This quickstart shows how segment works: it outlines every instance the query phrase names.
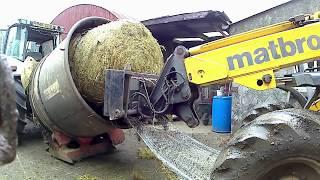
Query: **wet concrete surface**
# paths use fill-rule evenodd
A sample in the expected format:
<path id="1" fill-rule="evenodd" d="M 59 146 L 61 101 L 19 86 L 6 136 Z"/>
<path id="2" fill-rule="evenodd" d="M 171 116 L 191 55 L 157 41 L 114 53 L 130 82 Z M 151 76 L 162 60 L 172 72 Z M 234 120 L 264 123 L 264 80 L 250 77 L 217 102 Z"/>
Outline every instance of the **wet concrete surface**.
<path id="1" fill-rule="evenodd" d="M 48 179 L 67 180 L 71 179 L 80 180 L 107 179 L 134 179 L 134 174 L 137 175 L 143 179 L 166 179 L 165 175 L 161 172 L 161 168 L 159 164 L 156 160 L 145 160 L 137 158 L 137 149 L 145 146 L 143 142 L 139 142 L 136 134 L 133 129 L 125 131 L 126 137 L 126 141 L 122 144 L 117 146 L 115 151 L 83 160 L 73 165 L 65 163 L 52 157 L 45 151 L 46 147 L 42 140 L 39 133 L 35 132 L 29 133 L 22 138 L 22 143 L 18 148 L 16 159 L 13 163 L 0 167 L 0 180 L 9 180 L 13 179 L 18 180 L 33 180 Z M 175 122 L 175 125 L 180 129 L 206 145 L 219 149 L 223 148 L 222 144 L 228 139 L 228 135 L 217 134 L 210 131 L 210 126 L 200 126 L 194 129 L 190 129 L 181 122 Z"/>

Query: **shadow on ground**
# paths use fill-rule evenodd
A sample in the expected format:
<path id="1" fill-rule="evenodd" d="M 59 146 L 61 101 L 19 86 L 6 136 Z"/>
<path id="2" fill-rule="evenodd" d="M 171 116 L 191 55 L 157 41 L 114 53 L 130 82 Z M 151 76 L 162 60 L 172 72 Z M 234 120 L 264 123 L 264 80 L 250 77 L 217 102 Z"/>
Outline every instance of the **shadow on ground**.
<path id="1" fill-rule="evenodd" d="M 145 160 L 137 158 L 137 150 L 141 147 L 145 147 L 144 142 L 139 142 L 134 130 L 125 130 L 126 138 L 125 143 L 119 145 L 115 151 L 83 160 L 73 165 L 65 163 L 52 157 L 45 151 L 46 147 L 42 140 L 39 130 L 33 130 L 33 132 L 28 132 L 21 140 L 22 144 L 18 148 L 16 159 L 13 163 L 0 167 L 0 180 L 9 180 L 13 179 L 18 180 L 40 180 L 44 179 L 49 180 L 69 180 L 118 179 L 133 179 L 133 174 L 138 175 L 147 179 L 151 179 L 155 180 L 160 179 L 166 179 L 164 175 L 161 172 L 159 163 L 155 160 Z M 212 147 L 220 148 L 222 147 L 218 144 L 228 137 L 224 135 L 216 135 L 211 132 L 209 126 L 203 126 L 192 130 L 187 127 L 181 122 L 177 122 L 176 126 L 200 141 Z"/>

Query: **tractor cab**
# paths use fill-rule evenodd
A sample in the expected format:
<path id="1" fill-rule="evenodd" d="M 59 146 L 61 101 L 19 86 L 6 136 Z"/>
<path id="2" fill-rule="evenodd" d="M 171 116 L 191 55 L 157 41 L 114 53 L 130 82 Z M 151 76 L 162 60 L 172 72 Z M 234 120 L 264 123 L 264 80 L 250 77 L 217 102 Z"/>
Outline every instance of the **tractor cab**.
<path id="1" fill-rule="evenodd" d="M 3 54 L 8 56 L 13 57 L 23 62 L 27 56 L 31 56 L 37 60 L 41 59 L 52 51 L 56 46 L 59 42 L 59 36 L 63 31 L 63 27 L 49 24 L 41 23 L 34 21 L 30 21 L 22 19 L 19 19 L 18 22 L 10 26 L 7 31 L 6 36 L 3 47 Z"/>
<path id="2" fill-rule="evenodd" d="M 59 38 L 60 34 L 64 31 L 63 27 L 59 26 L 21 19 L 19 19 L 18 22 L 10 26 L 7 31 L 5 39 L 3 44 L 2 53 L 8 57 L 8 63 L 12 66 L 17 67 L 17 71 L 13 74 L 20 74 L 19 70 L 21 66 L 25 59 L 29 56 L 33 58 L 37 61 L 39 61 L 45 56 L 51 53 L 56 46 L 59 42 Z"/>
<path id="3" fill-rule="evenodd" d="M 9 65 L 11 67 L 13 76 L 15 81 L 16 95 L 16 100 L 17 108 L 19 112 L 19 117 L 17 127 L 17 132 L 19 133 L 23 132 L 23 128 L 28 121 L 25 119 L 32 119 L 30 115 L 30 109 L 27 105 L 27 97 L 25 94 L 25 90 L 22 84 L 22 74 L 23 70 L 27 64 L 29 60 L 40 62 L 39 61 L 43 58 L 52 52 L 59 42 L 59 37 L 61 33 L 65 30 L 60 26 L 42 23 L 21 19 L 20 18 L 17 22 L 10 26 L 5 31 L 1 31 L 1 49 L 0 54 L 6 58 Z"/>

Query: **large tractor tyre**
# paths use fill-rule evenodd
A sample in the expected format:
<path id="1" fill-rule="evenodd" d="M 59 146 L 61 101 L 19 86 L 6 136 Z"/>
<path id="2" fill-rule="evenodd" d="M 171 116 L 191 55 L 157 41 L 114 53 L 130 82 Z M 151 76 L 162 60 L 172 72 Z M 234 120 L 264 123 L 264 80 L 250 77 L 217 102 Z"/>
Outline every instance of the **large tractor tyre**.
<path id="1" fill-rule="evenodd" d="M 294 108 L 294 106 L 290 104 L 284 102 L 280 102 L 277 104 L 273 104 L 267 103 L 259 104 L 253 107 L 251 111 L 250 111 L 246 114 L 245 115 L 241 121 L 234 121 L 233 124 L 232 128 L 232 132 L 235 132 L 242 127 L 246 125 L 255 119 L 260 116 L 277 110 L 281 110 L 290 108 Z M 300 108 L 302 107 L 297 107 Z"/>
<path id="2" fill-rule="evenodd" d="M 283 86 L 282 85 L 280 89 L 281 89 L 288 92 L 290 91 L 290 97 L 288 101 L 289 102 L 279 102 L 275 104 L 276 103 L 266 103 L 258 104 L 255 106 L 242 117 L 241 121 L 238 121 L 234 122 L 233 127 L 233 131 L 234 131 L 245 125 L 249 123 L 258 117 L 264 114 L 278 110 L 281 110 L 291 108 L 303 108 L 307 102 L 306 98 L 300 93 L 296 90 L 292 88 Z"/>
<path id="3" fill-rule="evenodd" d="M 27 97 L 25 93 L 25 91 L 22 85 L 20 78 L 16 77 L 14 79 L 16 95 L 16 104 L 18 112 L 18 119 L 16 127 L 17 137 L 17 145 L 21 145 L 23 143 L 22 138 L 25 134 L 25 128 L 28 123 L 32 123 L 32 117 L 30 117 L 29 118 L 27 108 L 28 110 L 27 103 Z"/>
<path id="4" fill-rule="evenodd" d="M 286 103 L 282 102 L 283 103 L 275 104 L 261 104 L 257 105 L 244 117 L 242 121 L 242 125 L 244 125 L 249 123 L 258 117 L 267 113 L 273 112 L 273 111 L 286 109 L 291 108 L 295 108 L 290 104 Z"/>
<path id="5" fill-rule="evenodd" d="M 25 91 L 23 87 L 20 79 L 16 78 L 15 79 L 15 80 L 16 98 L 16 103 L 19 114 L 18 118 L 17 127 L 17 133 L 21 135 L 24 131 L 24 129 L 27 123 L 27 113 L 26 100 L 26 96 Z"/>
<path id="6" fill-rule="evenodd" d="M 15 101 L 16 98 L 14 88 L 14 82 L 12 77 L 11 70 L 8 66 L 5 57 L 0 56 L 0 165 L 13 161 L 15 157 L 16 151 L 16 130 L 15 132 L 17 117 L 17 113 Z"/>
<path id="7" fill-rule="evenodd" d="M 261 116 L 237 131 L 229 141 L 226 148 L 222 150 L 218 157 L 213 171 L 211 175 L 211 179 L 222 180 L 229 180 L 233 179 L 246 180 L 257 180 L 300 179 L 316 180 L 320 179 L 320 115 L 319 113 L 301 109 L 287 109 L 269 113 Z"/>

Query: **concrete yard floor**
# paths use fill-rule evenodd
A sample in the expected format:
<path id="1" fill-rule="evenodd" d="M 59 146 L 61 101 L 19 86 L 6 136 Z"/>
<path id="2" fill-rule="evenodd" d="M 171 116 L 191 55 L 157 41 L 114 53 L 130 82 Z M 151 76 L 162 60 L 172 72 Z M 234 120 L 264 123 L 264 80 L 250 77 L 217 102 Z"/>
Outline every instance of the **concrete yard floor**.
<path id="1" fill-rule="evenodd" d="M 74 180 L 127 179 L 136 179 L 133 174 L 137 174 L 144 179 L 151 179 L 155 180 L 160 179 L 166 179 L 165 175 L 161 173 L 161 168 L 159 164 L 156 160 L 145 160 L 137 158 L 137 149 L 145 146 L 143 142 L 139 142 L 136 134 L 133 129 L 125 131 L 126 137 L 126 141 L 122 144 L 117 146 L 117 149 L 113 152 L 108 153 L 85 159 L 73 165 L 65 163 L 52 157 L 45 151 L 46 147 L 42 140 L 39 133 L 30 132 L 22 139 L 22 143 L 18 148 L 17 155 L 15 161 L 7 165 L 0 167 L 0 180 L 9 180 L 13 179 L 18 180 L 40 180 L 44 179 L 49 180 Z M 187 133 L 197 139 L 201 142 L 215 148 L 220 149 L 223 145 L 219 144 L 225 142 L 229 135 L 222 135 L 211 132 L 210 126 L 200 126 L 194 129 L 190 129 L 182 122 L 175 122 L 175 125 L 181 130 Z"/>

